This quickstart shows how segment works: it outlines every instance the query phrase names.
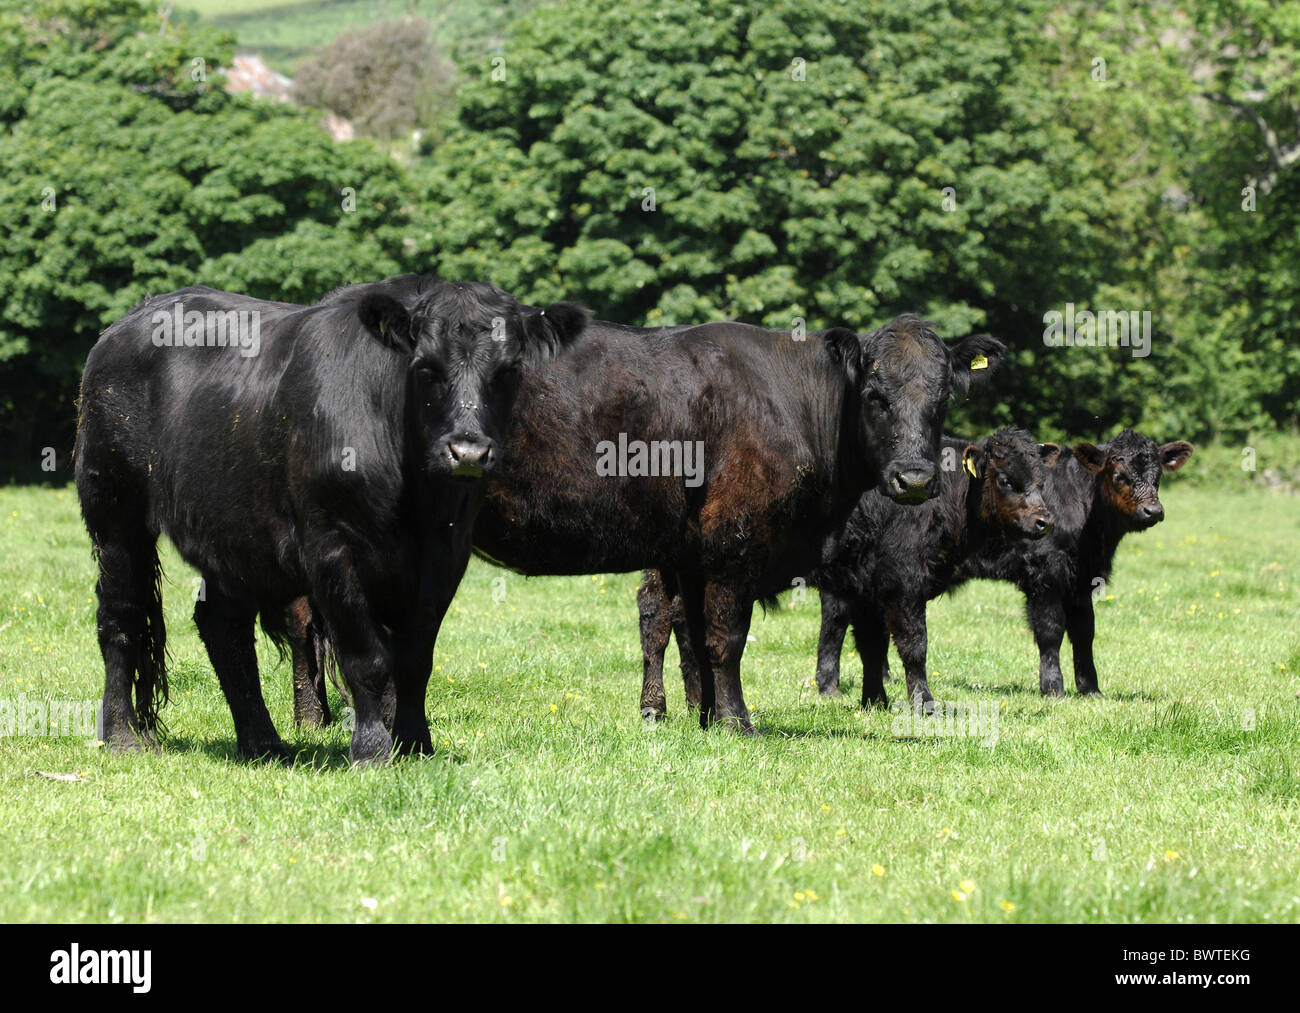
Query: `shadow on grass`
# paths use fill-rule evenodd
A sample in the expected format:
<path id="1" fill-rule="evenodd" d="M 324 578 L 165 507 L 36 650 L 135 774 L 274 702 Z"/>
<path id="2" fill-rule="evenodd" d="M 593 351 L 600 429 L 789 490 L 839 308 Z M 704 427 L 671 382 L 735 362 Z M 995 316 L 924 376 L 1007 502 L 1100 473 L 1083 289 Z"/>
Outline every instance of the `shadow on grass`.
<path id="1" fill-rule="evenodd" d="M 243 766 L 267 765 L 272 767 L 281 765 L 271 758 L 249 761 L 238 756 L 237 744 L 235 738 L 200 739 L 179 735 L 167 735 L 158 747 L 160 752 L 201 754 L 213 760 Z M 308 769 L 322 771 L 347 769 L 350 765 L 347 747 L 313 743 L 297 745 L 287 742 L 286 746 L 294 755 L 293 768 L 298 769 Z"/>

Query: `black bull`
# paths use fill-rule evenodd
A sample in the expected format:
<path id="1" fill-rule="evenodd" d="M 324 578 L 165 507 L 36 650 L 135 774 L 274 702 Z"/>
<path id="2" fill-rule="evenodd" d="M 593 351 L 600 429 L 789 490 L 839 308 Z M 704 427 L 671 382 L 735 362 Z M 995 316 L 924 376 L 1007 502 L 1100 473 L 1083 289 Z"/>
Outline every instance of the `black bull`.
<path id="1" fill-rule="evenodd" d="M 384 760 L 392 752 L 430 749 L 423 703 L 437 630 L 468 561 L 472 520 L 484 494 L 481 478 L 495 469 L 522 371 L 571 341 L 586 323 L 586 311 L 569 303 L 528 311 L 492 285 L 425 281 L 419 287 L 374 285 L 315 307 L 295 307 L 195 287 L 147 300 L 109 328 L 91 351 L 82 378 L 75 481 L 98 565 L 98 634 L 106 669 L 102 735 L 112 749 L 135 749 L 156 739 L 157 707 L 166 698 L 165 639 L 155 539 L 163 532 L 203 577 L 194 617 L 233 715 L 240 756 L 289 758 L 261 698 L 252 624 L 259 612 L 266 632 L 283 644 L 286 607 L 309 594 L 339 659 L 355 708 L 352 761 Z M 396 689 L 391 738 L 379 707 L 388 685 Z"/>
<path id="2" fill-rule="evenodd" d="M 940 439 L 949 396 L 993 374 L 1006 352 L 1002 343 L 982 335 L 948 346 L 922 321 L 906 315 L 867 335 L 840 328 L 794 340 L 790 333 L 731 323 L 649 330 L 593 321 L 564 357 L 525 372 L 498 473 L 491 482 L 473 534 L 476 549 L 494 561 L 531 576 L 664 569 L 681 589 L 696 656 L 704 660 L 701 722 L 723 719 L 751 731 L 738 669 L 754 602 L 783 590 L 820 563 L 849 512 L 868 487 L 901 502 L 920 502 L 935 489 Z M 302 713 L 317 709 L 309 688 L 298 694 Z"/>

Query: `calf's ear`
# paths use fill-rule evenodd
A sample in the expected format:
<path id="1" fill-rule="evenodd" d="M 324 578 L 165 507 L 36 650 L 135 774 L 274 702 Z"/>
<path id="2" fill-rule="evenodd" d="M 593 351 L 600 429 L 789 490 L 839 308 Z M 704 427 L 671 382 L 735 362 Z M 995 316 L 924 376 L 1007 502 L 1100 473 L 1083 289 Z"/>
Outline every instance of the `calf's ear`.
<path id="1" fill-rule="evenodd" d="M 834 327 L 824 333 L 822 339 L 830 357 L 843 371 L 849 383 L 856 389 L 860 388 L 864 371 L 864 363 L 861 343 L 856 332 L 846 327 Z"/>
<path id="2" fill-rule="evenodd" d="M 1175 471 L 1182 467 L 1193 453 L 1194 448 L 1189 442 L 1179 440 L 1160 446 L 1159 451 L 1163 471 Z"/>
<path id="3" fill-rule="evenodd" d="M 1043 443 L 1038 445 L 1038 450 L 1040 458 L 1044 465 L 1050 468 L 1055 466 L 1059 461 L 1061 455 L 1062 449 L 1058 444 L 1052 443 Z"/>
<path id="4" fill-rule="evenodd" d="M 364 296 L 357 305 L 357 313 L 363 328 L 383 344 L 402 352 L 410 353 L 414 351 L 415 343 L 411 318 L 407 310 L 399 301 L 384 293 L 372 292 Z"/>
<path id="5" fill-rule="evenodd" d="M 525 317 L 523 324 L 525 350 L 543 360 L 551 357 L 570 344 L 585 328 L 592 315 L 588 309 L 574 302 L 560 301 Z"/>
<path id="6" fill-rule="evenodd" d="M 954 346 L 949 346 L 953 370 L 954 388 L 958 393 L 965 393 L 971 385 L 984 382 L 1003 364 L 1007 351 L 1006 347 L 1001 341 L 986 335 L 971 335 Z"/>
<path id="7" fill-rule="evenodd" d="M 1094 474 L 1101 472 L 1105 463 L 1105 453 L 1101 448 L 1089 443 L 1074 444 L 1072 449 L 1075 457 L 1085 469 Z"/>

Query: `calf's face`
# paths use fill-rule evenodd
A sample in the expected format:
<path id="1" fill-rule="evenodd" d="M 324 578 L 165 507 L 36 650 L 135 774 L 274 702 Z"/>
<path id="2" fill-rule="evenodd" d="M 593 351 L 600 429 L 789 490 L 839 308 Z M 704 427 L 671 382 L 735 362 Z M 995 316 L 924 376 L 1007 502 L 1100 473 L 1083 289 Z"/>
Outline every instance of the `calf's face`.
<path id="1" fill-rule="evenodd" d="M 936 493 L 941 437 L 950 396 L 988 378 L 1002 362 L 1006 349 L 1001 342 L 986 336 L 972 336 L 953 346 L 941 340 L 928 322 L 904 314 L 874 332 L 862 336 L 842 327 L 830 330 L 824 338 L 833 359 L 844 369 L 847 382 L 857 390 L 860 400 L 859 437 L 862 447 L 874 452 L 879 490 L 895 501 L 907 504 L 921 503 Z"/>
<path id="2" fill-rule="evenodd" d="M 511 295 L 490 284 L 439 282 L 410 306 L 380 291 L 366 295 L 357 309 L 364 325 L 393 348 L 409 356 L 407 379 L 407 423 L 422 450 L 425 472 L 433 476 L 470 481 L 488 476 L 500 461 L 500 448 L 526 362 L 543 360 L 571 342 L 584 329 L 589 313 L 574 303 L 556 303 L 541 311 L 522 309 Z"/>
<path id="3" fill-rule="evenodd" d="M 1002 429 L 979 443 L 965 447 L 962 466 L 969 475 L 983 478 L 979 508 L 982 519 L 997 528 L 1006 536 L 1037 538 L 1050 533 L 1055 523 L 1054 515 L 1045 502 L 1043 491 L 1047 461 L 1055 458 L 1060 449 L 1052 444 L 1037 445 L 1028 433 L 1015 429 Z"/>
<path id="4" fill-rule="evenodd" d="M 1178 470 L 1188 459 L 1195 449 L 1186 440 L 1157 445 L 1153 439 L 1126 429 L 1108 443 L 1101 447 L 1086 443 L 1074 445 L 1073 451 L 1077 460 L 1098 479 L 1101 502 L 1122 519 L 1128 530 L 1137 531 L 1151 527 L 1163 519 L 1164 510 L 1159 498 L 1159 483 L 1163 472 Z"/>

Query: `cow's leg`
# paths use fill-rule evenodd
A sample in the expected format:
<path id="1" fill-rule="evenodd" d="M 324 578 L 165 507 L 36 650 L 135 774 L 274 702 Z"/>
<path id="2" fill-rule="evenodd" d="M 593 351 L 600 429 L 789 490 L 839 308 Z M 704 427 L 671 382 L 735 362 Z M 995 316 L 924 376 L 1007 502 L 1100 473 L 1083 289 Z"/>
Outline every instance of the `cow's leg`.
<path id="1" fill-rule="evenodd" d="M 100 734 L 111 751 L 133 751 L 156 744 L 156 712 L 152 704 L 153 688 L 163 678 L 165 630 L 156 583 L 156 537 L 144 528 L 127 529 L 106 517 L 102 526 L 94 503 L 83 506 L 97 559 L 99 575 L 96 586 L 98 601 L 97 624 L 98 640 L 106 671 Z M 133 686 L 138 698 L 136 707 L 132 703 Z"/>
<path id="2" fill-rule="evenodd" d="M 365 606 L 341 606 L 314 598 L 319 606 L 352 700 L 354 723 L 349 755 L 353 764 L 387 763 L 393 751 L 393 738 L 384 719 L 383 700 L 386 693 L 391 692 L 396 702 L 395 668 L 396 652 L 393 635 L 371 619 Z"/>
<path id="3" fill-rule="evenodd" d="M 1095 631 L 1095 620 L 1091 598 L 1086 596 L 1066 602 L 1066 629 L 1072 645 L 1076 686 L 1080 695 L 1101 696 L 1093 654 L 1093 646 Z"/>
<path id="4" fill-rule="evenodd" d="M 395 679 L 389 679 L 385 684 L 379 703 L 380 716 L 385 728 L 391 735 L 395 728 L 398 703 L 397 683 Z M 430 665 L 431 663 L 431 648 L 430 650 Z"/>
<path id="5" fill-rule="evenodd" d="M 294 722 L 296 726 L 319 727 L 329 724 L 330 716 L 325 687 L 325 679 L 312 628 L 312 615 L 308 600 L 304 597 L 294 601 L 288 608 L 286 619 L 293 671 L 294 705 Z"/>
<path id="6" fill-rule="evenodd" d="M 354 722 L 349 756 L 353 764 L 386 763 L 392 754 L 393 740 L 383 714 L 382 701 L 387 691 L 396 699 L 395 672 L 396 650 L 394 629 L 378 621 L 370 604 L 379 597 L 366 592 L 353 563 L 350 549 L 332 536 L 326 536 L 313 546 L 308 558 L 313 562 L 309 576 L 312 592 L 310 596 L 316 619 L 323 624 L 349 690 Z"/>
<path id="7" fill-rule="evenodd" d="M 926 678 L 927 638 L 926 604 L 923 600 L 905 599 L 896 603 L 887 610 L 887 622 L 905 668 L 908 697 L 911 706 L 928 714 L 934 712 L 934 702 Z"/>
<path id="8" fill-rule="evenodd" d="M 670 592 L 672 626 L 679 653 L 679 661 L 683 682 L 685 699 L 687 708 L 699 710 L 701 695 L 701 686 L 700 665 L 686 625 L 682 597 L 675 583 Z"/>
<path id="9" fill-rule="evenodd" d="M 817 669 L 816 676 L 819 692 L 826 696 L 840 696 L 840 661 L 844 641 L 849 625 L 849 600 L 839 595 L 823 589 L 820 593 L 821 619 L 817 652 Z"/>
<path id="10" fill-rule="evenodd" d="M 640 706 L 642 719 L 651 722 L 662 719 L 667 712 L 663 673 L 664 656 L 672 628 L 672 610 L 671 595 L 665 585 L 664 575 L 659 570 L 646 570 L 637 597 L 640 625 L 640 634 L 643 657 L 643 682 Z"/>
<path id="11" fill-rule="evenodd" d="M 699 666 L 700 697 L 699 708 L 701 728 L 707 728 L 714 721 L 716 708 L 716 681 L 706 645 L 707 638 L 704 605 L 704 583 L 693 576 L 679 575 L 679 586 L 682 603 L 683 622 L 686 628 L 686 641 L 690 644 L 693 656 L 697 659 Z"/>
<path id="12" fill-rule="evenodd" d="M 729 584 L 709 581 L 704 589 L 705 648 L 714 683 L 716 711 L 716 720 L 748 735 L 756 735 L 743 696 L 740 675 L 740 665 L 752 617 L 753 601 Z"/>
<path id="13" fill-rule="evenodd" d="M 1059 657 L 1061 643 L 1065 628 L 1065 613 L 1060 599 L 1054 596 L 1027 597 L 1027 615 L 1040 655 L 1040 690 L 1042 694 L 1060 697 L 1064 696 L 1064 683 Z"/>
<path id="14" fill-rule="evenodd" d="M 863 665 L 862 708 L 887 707 L 888 699 L 883 684 L 882 676 L 886 668 L 889 640 L 889 633 L 883 613 L 873 602 L 861 597 L 854 597 L 850 604 L 850 615 L 855 641 Z"/>
<path id="15" fill-rule="evenodd" d="M 437 633 L 449 600 L 437 606 L 432 612 L 412 617 L 415 621 L 397 632 L 395 675 L 390 684 L 393 688 L 392 732 L 396 754 L 401 755 L 427 755 L 434 752 L 425 710 L 427 691 Z"/>
<path id="16" fill-rule="evenodd" d="M 283 744 L 273 724 L 263 698 L 259 681 L 254 639 L 255 608 L 223 593 L 213 580 L 205 578 L 203 595 L 195 606 L 194 619 L 231 711 L 235 729 L 238 755 L 245 760 L 268 758 L 291 762 L 292 756 Z"/>

